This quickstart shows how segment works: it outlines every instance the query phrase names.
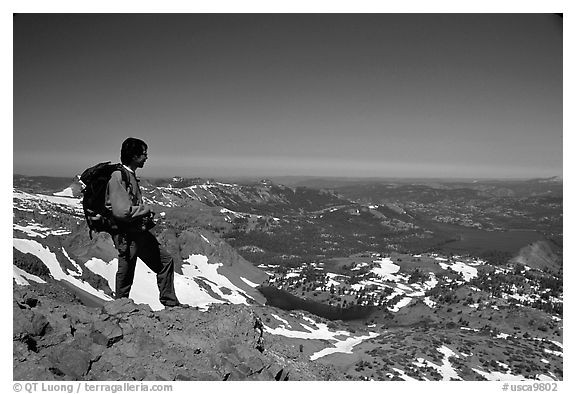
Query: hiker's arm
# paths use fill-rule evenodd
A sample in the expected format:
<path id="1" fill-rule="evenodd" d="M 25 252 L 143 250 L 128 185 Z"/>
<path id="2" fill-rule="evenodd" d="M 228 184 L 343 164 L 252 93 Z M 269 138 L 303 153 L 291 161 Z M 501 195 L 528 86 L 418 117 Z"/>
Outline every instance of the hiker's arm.
<path id="1" fill-rule="evenodd" d="M 145 204 L 133 206 L 131 200 L 130 195 L 126 189 L 122 182 L 122 176 L 120 172 L 114 172 L 108 184 L 108 193 L 112 210 L 113 216 L 122 220 L 131 221 L 140 217 L 148 215 L 150 212 L 150 208 Z"/>

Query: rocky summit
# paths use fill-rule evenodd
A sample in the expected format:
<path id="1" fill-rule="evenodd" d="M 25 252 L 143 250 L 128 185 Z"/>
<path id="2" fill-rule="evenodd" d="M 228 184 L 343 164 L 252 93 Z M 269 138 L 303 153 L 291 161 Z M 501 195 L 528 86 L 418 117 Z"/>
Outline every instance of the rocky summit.
<path id="1" fill-rule="evenodd" d="M 274 344 L 272 338 L 258 330 L 259 308 L 242 305 L 213 305 L 208 313 L 190 307 L 153 311 L 149 306 L 135 304 L 130 298 L 106 302 L 100 307 L 89 308 L 81 304 L 77 298 L 49 284 L 14 288 L 13 311 L 14 380 L 76 380 L 121 381 L 145 380 L 164 381 L 266 380 L 274 381 L 303 380 L 327 380 L 336 378 L 336 371 L 329 366 L 311 363 L 294 351 L 290 351 L 280 343 Z"/>

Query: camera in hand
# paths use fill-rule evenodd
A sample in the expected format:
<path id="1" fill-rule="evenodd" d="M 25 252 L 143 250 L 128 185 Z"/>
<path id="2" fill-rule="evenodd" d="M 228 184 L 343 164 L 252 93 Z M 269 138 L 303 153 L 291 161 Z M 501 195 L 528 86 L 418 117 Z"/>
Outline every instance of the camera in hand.
<path id="1" fill-rule="evenodd" d="M 156 224 L 154 220 L 154 212 L 151 212 L 151 213 L 141 219 L 140 228 L 141 231 L 147 231 L 153 228 Z"/>

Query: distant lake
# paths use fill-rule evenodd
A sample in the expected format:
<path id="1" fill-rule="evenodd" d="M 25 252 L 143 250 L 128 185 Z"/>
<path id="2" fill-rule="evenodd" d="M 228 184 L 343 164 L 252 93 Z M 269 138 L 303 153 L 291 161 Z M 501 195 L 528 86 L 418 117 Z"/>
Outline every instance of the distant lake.
<path id="1" fill-rule="evenodd" d="M 324 318 L 331 320 L 337 320 L 348 321 L 366 319 L 378 308 L 373 306 L 352 306 L 348 308 L 341 308 L 324 304 L 318 302 L 300 298 L 284 290 L 269 286 L 265 287 L 262 286 L 257 288 L 265 297 L 267 301 L 266 304 L 286 310 L 303 310 Z"/>
<path id="2" fill-rule="evenodd" d="M 545 240 L 545 238 L 540 232 L 532 230 L 489 231 L 450 224 L 440 223 L 434 223 L 434 227 L 437 227 L 441 231 L 453 233 L 460 238 L 442 245 L 441 249 L 452 252 L 478 252 L 492 250 L 496 250 L 505 252 L 516 253 L 522 248 L 537 241 Z"/>

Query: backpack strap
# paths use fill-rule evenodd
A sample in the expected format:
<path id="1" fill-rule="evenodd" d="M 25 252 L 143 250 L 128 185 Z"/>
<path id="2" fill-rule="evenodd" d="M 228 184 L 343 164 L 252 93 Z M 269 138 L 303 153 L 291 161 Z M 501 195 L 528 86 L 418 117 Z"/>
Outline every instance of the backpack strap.
<path id="1" fill-rule="evenodd" d="M 120 163 L 119 163 L 117 167 L 120 172 L 121 172 L 122 180 L 124 183 L 125 187 L 129 194 L 132 199 L 134 196 L 132 184 L 131 184 L 128 172 L 124 166 Z"/>

